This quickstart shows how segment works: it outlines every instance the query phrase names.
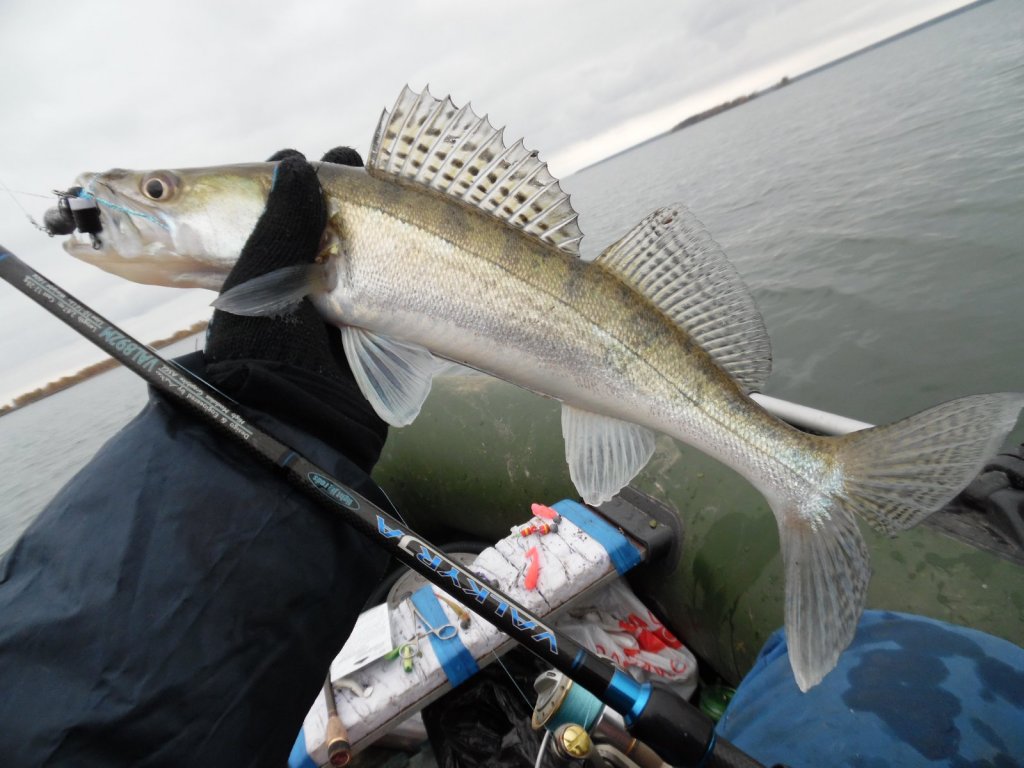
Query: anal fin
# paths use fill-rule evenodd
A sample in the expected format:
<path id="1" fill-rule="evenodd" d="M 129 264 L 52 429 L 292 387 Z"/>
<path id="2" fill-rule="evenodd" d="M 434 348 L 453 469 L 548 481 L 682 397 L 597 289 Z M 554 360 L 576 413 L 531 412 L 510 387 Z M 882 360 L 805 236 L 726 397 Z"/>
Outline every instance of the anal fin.
<path id="1" fill-rule="evenodd" d="M 789 657 L 798 687 L 805 692 L 818 683 L 835 665 L 840 655 L 852 640 L 865 602 L 870 576 L 869 556 L 855 519 L 838 504 L 833 504 L 828 513 L 812 520 L 793 510 L 776 511 L 785 571 L 785 627 Z"/>

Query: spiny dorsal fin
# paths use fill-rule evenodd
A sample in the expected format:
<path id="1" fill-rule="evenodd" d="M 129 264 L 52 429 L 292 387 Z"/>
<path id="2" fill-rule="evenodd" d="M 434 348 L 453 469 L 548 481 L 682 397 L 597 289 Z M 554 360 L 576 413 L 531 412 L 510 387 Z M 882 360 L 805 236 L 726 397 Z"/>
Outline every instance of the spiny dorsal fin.
<path id="1" fill-rule="evenodd" d="M 434 98 L 427 88 L 419 95 L 407 87 L 403 89 L 390 113 L 385 110 L 380 118 L 366 167 L 372 175 L 397 177 L 443 193 L 486 212 L 522 231 L 571 254 L 578 255 L 582 234 L 568 196 L 534 151 L 526 150 L 521 139 L 510 146 L 504 141 L 503 129 L 494 129 L 486 116 L 478 117 L 469 105 L 457 108 L 449 97 L 442 101 Z"/>
<path id="2" fill-rule="evenodd" d="M 748 391 L 760 391 L 772 369 L 770 343 L 763 320 L 748 289 L 733 266 L 696 217 L 683 206 L 678 204 L 654 211 L 618 242 L 610 246 L 595 260 L 652 301 L 699 344 Z"/>

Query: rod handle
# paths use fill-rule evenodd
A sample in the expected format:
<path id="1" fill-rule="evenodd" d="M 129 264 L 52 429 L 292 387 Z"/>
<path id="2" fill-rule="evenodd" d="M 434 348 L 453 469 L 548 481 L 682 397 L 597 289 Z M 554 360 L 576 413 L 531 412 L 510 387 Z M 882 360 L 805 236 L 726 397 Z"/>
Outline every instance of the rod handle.
<path id="1" fill-rule="evenodd" d="M 650 693 L 642 710 L 632 718 L 627 727 L 630 733 L 653 750 L 672 766 L 700 766 L 704 768 L 764 768 L 761 764 L 725 740 L 716 738 L 713 720 L 670 689 L 657 682 L 650 683 Z"/>
<path id="2" fill-rule="evenodd" d="M 347 731 L 338 714 L 334 712 L 329 715 L 326 728 L 326 739 L 328 758 L 330 765 L 340 768 L 347 765 L 351 759 L 351 747 Z"/>

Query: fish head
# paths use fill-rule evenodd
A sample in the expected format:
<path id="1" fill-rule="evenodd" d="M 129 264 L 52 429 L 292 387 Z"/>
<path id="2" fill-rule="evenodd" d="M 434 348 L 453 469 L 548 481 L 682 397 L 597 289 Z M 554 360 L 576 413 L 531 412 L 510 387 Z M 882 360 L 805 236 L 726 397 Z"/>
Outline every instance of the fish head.
<path id="1" fill-rule="evenodd" d="M 133 282 L 175 287 L 196 287 L 219 290 L 263 211 L 272 182 L 275 163 L 262 163 L 197 169 L 141 171 L 115 169 L 102 173 L 84 173 L 76 181 L 79 197 L 93 200 L 100 216 L 100 230 L 94 237 L 82 232 L 73 232 L 63 247 L 73 256 Z"/>

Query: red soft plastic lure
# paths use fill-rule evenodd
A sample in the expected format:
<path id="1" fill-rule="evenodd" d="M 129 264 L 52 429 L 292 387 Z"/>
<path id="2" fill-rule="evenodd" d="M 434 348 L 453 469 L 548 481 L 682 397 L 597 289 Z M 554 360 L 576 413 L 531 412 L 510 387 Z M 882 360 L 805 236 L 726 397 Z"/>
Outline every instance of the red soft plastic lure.
<path id="1" fill-rule="evenodd" d="M 527 567 L 524 582 L 524 586 L 526 590 L 535 590 L 539 579 L 540 567 L 540 560 L 539 553 L 536 547 L 531 547 L 525 554 L 526 558 L 530 561 Z"/>
<path id="2" fill-rule="evenodd" d="M 560 522 L 561 516 L 557 511 L 547 506 L 540 504 L 534 502 L 531 506 L 531 511 L 534 516 L 553 521 L 554 522 Z"/>

